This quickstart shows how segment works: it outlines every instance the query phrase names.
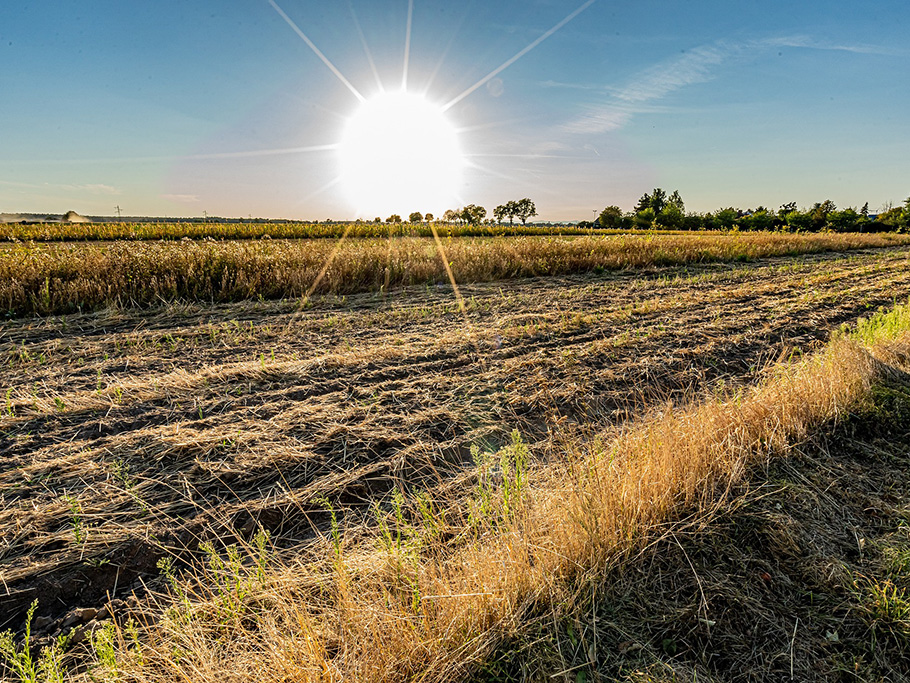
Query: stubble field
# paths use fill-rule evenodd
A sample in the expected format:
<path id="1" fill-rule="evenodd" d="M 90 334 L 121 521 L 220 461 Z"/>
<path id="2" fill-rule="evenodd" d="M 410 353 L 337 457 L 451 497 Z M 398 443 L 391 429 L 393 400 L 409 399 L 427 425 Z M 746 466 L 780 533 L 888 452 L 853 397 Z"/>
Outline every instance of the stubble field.
<path id="1" fill-rule="evenodd" d="M 28 605 L 38 598 L 39 638 L 60 633 L 75 606 L 138 616 L 152 613 L 144 601 L 166 587 L 159 560 L 169 556 L 179 570 L 206 561 L 200 542 L 252 541 L 257 531 L 267 531 L 277 556 L 293 558 L 329 533 L 334 517 L 342 528 L 370 526 L 370 507 L 395 492 L 419 488 L 440 495 L 466 487 L 473 467 L 472 446 L 495 453 L 516 429 L 540 462 L 557 457 L 570 445 L 613 432 L 662 406 L 718 395 L 755 383 L 771 362 L 819 349 L 837 328 L 910 297 L 910 247 L 843 252 L 498 281 L 461 286 L 461 302 L 448 284 L 315 298 L 218 304 L 194 302 L 171 303 L 150 309 L 106 309 L 96 313 L 7 320 L 0 329 L 0 386 L 4 393 L 0 446 L 0 628 L 18 628 Z"/>

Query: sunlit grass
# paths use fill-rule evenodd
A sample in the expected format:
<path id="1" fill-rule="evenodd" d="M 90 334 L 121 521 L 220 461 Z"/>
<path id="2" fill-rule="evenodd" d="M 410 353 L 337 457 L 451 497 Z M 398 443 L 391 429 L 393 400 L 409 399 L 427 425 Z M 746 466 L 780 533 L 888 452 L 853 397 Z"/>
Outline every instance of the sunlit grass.
<path id="1" fill-rule="evenodd" d="M 910 242 L 909 236 L 885 234 L 830 234 L 792 235 L 761 233 L 735 234 L 561 237 L 443 238 L 448 264 L 443 263 L 436 245 L 430 239 L 349 240 L 337 246 L 333 241 L 160 242 L 51 245 L 33 243 L 13 245 L 0 249 L 0 309 L 11 315 L 45 314 L 93 310 L 108 306 L 146 306 L 178 300 L 197 300 L 215 302 L 303 297 L 309 294 L 351 294 L 414 285 L 449 284 L 448 267 L 459 283 L 711 262 L 748 260 L 766 257 L 900 245 Z M 332 254 L 331 267 L 323 273 Z"/>
<path id="2" fill-rule="evenodd" d="M 107 667 L 133 681 L 215 681 L 239 679 L 313 681 L 445 681 L 471 671 L 505 638 L 522 631 L 525 616 L 532 611 L 554 609 L 597 575 L 616 566 L 684 510 L 711 509 L 750 464 L 783 454 L 811 433 L 868 401 L 884 366 L 903 367 L 908 345 L 905 306 L 861 324 L 861 332 L 840 335 L 815 357 L 773 367 L 756 387 L 692 406 L 669 407 L 620 433 L 569 445 L 559 459 L 531 465 L 532 453 L 518 435 L 500 453 L 475 452 L 474 484 L 461 496 L 434 500 L 421 493 L 397 494 L 389 511 L 374 508 L 375 532 L 362 527 L 346 531 L 333 522 L 322 542 L 293 564 L 266 563 L 265 546 L 234 549 L 230 576 L 223 562 L 186 584 L 168 574 L 176 600 L 168 606 L 160 622 L 146 630 L 138 647 L 125 634 L 117 658 L 99 657 L 93 676 L 105 676 Z M 885 618 L 906 619 L 905 594 L 882 583 L 871 595 Z"/>

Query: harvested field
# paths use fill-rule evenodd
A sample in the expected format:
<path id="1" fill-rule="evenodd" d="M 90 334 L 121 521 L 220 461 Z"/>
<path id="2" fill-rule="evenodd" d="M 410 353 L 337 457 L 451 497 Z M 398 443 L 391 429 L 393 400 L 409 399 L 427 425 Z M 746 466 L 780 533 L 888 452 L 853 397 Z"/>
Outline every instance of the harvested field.
<path id="1" fill-rule="evenodd" d="M 462 314 L 449 286 L 405 289 L 393 294 L 318 298 L 302 313 L 295 302 L 174 305 L 146 312 L 126 311 L 5 322 L 2 329 L 3 439 L 0 446 L 2 509 L 0 628 L 18 626 L 26 608 L 36 597 L 49 634 L 72 606 L 93 607 L 161 585 L 156 563 L 167 554 L 187 562 L 198 555 L 199 541 L 229 536 L 249 538 L 260 524 L 284 552 L 293 551 L 330 523 L 325 501 L 340 513 L 342 525 L 359 523 L 371 502 L 400 487 L 444 487 L 457 482 L 474 445 L 496 450 L 516 428 L 541 456 L 559 451 L 561 441 L 616 426 L 658 404 L 753 381 L 769 361 L 816 347 L 838 326 L 910 295 L 910 248 L 901 248 L 684 268 L 513 281 L 464 287 L 466 313 Z"/>

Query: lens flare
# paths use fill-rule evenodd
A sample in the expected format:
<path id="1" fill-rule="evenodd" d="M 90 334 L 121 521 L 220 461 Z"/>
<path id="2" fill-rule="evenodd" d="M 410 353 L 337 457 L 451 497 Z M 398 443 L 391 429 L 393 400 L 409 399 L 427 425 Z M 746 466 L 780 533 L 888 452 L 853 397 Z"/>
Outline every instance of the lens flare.
<path id="1" fill-rule="evenodd" d="M 419 95 L 404 92 L 382 94 L 364 102 L 347 123 L 339 147 L 341 181 L 349 201 L 360 217 L 387 216 L 394 213 L 405 216 L 412 211 L 441 213 L 456 204 L 465 163 L 455 129 L 440 108 Z"/>

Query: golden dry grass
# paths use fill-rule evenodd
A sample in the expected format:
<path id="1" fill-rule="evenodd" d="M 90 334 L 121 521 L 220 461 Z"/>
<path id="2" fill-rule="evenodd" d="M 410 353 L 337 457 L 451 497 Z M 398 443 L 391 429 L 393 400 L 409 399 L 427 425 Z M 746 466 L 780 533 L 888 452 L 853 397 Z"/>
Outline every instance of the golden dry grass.
<path id="1" fill-rule="evenodd" d="M 397 287 L 450 282 L 434 241 L 417 238 L 397 238 L 386 240 L 316 241 L 192 242 L 159 242 L 55 245 L 21 244 L 0 248 L 0 309 L 12 316 L 94 310 L 106 306 L 146 306 L 177 300 L 220 302 L 376 291 Z M 594 271 L 754 259 L 766 257 L 894 246 L 908 243 L 910 236 L 893 234 L 823 234 L 801 235 L 763 233 L 569 237 L 447 238 L 445 250 L 455 277 L 460 283 L 483 282 L 522 277 L 562 275 Z"/>
<path id="2" fill-rule="evenodd" d="M 417 499 L 382 519 L 380 535 L 351 532 L 327 535 L 322 554 L 258 576 L 253 569 L 236 571 L 225 585 L 223 573 L 208 573 L 195 596 L 179 600 L 146 634 L 140 650 L 123 647 L 118 672 L 129 680 L 150 681 L 331 681 L 446 681 L 468 672 L 506 636 L 519 631 L 528 610 L 567 601 L 586 579 L 617 563 L 683 510 L 712 506 L 750 463 L 783 453 L 810 433 L 864 401 L 881 373 L 910 368 L 910 308 L 902 307 L 861 326 L 859 335 L 839 337 L 807 361 L 776 366 L 752 389 L 690 407 L 669 407 L 622 432 L 571 448 L 560 460 L 526 471 L 524 447 L 518 440 L 494 457 L 481 458 L 473 494 L 449 503 L 445 518 L 438 502 L 420 513 Z M 235 602 L 228 601 L 243 585 L 249 596 Z"/>

